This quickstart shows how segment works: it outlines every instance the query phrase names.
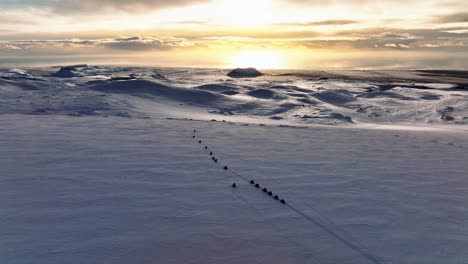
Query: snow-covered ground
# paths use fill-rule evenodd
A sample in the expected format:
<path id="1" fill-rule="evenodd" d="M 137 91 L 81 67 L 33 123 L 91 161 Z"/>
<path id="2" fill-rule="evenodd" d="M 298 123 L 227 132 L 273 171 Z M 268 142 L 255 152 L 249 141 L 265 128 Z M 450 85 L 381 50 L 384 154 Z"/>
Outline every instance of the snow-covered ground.
<path id="1" fill-rule="evenodd" d="M 467 79 L 458 72 L 270 72 L 258 78 L 228 78 L 225 70 L 88 67 L 63 68 L 3 69 L 0 73 L 0 263 L 460 263 L 468 263 L 468 186 L 466 157 L 468 153 L 468 92 L 464 89 Z M 263 192 L 263 187 L 287 201 L 285 205 Z M 250 184 L 250 179 L 260 184 L 260 189 Z M 218 164 L 213 161 L 210 152 L 218 159 Z"/>

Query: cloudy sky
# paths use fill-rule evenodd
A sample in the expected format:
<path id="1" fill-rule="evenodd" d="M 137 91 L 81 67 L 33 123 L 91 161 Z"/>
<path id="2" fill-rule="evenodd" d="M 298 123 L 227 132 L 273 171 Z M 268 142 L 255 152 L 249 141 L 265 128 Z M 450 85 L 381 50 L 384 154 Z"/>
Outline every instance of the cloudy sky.
<path id="1" fill-rule="evenodd" d="M 162 66 L 220 67 L 253 66 L 264 68 L 305 68 L 370 69 L 425 68 L 468 69 L 468 0 L 379 0 L 202 0 L 0 0 L 0 65 L 48 65 L 58 63 L 79 63 L 138 64 Z"/>

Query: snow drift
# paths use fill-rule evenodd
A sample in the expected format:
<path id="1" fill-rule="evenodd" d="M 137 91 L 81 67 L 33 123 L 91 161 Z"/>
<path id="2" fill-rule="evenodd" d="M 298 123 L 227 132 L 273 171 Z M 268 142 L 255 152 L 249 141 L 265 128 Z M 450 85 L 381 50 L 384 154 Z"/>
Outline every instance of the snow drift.
<path id="1" fill-rule="evenodd" d="M 462 88 L 468 81 L 457 77 L 450 76 L 446 78 L 447 82 L 443 83 L 444 78 L 437 74 L 433 82 L 421 82 L 433 80 L 427 73 L 421 78 L 417 72 L 384 72 L 393 81 L 385 82 L 381 79 L 382 73 L 367 73 L 364 81 L 364 73 L 340 72 L 303 73 L 289 72 L 285 74 L 272 73 L 260 78 L 225 78 L 223 71 L 198 69 L 162 69 L 122 67 L 103 67 L 83 65 L 63 67 L 56 73 L 47 74 L 51 69 L 31 69 L 27 71 L 20 69 L 7 69 L 0 72 L 0 92 L 2 92 L 0 112 L 9 113 L 15 110 L 22 113 L 51 113 L 71 115 L 107 115 L 145 117 L 161 114 L 195 119 L 218 120 L 284 125 L 377 125 L 463 125 L 468 123 L 468 92 Z M 257 76 L 261 73 L 254 69 L 233 69 L 231 76 Z"/>
<path id="2" fill-rule="evenodd" d="M 134 96 L 150 96 L 163 97 L 178 101 L 190 102 L 202 104 L 211 102 L 219 98 L 220 96 L 210 92 L 201 90 L 181 88 L 170 86 L 152 81 L 144 80 L 137 80 L 133 81 L 128 81 L 112 82 L 101 85 L 97 85 L 90 87 L 90 89 L 102 92 L 124 94 Z"/>
<path id="3" fill-rule="evenodd" d="M 468 260 L 468 220 L 467 142 L 468 102 L 467 79 L 447 72 L 378 72 L 319 72 L 273 71 L 260 78 L 227 78 L 224 70 L 86 66 L 69 69 L 75 78 L 53 78 L 56 68 L 0 69 L 0 259 L 2 263 L 77 263 L 169 263 L 290 263 L 365 264 L 369 263 L 456 264 Z M 274 199 L 274 194 L 287 200 L 285 205 Z M 259 189 L 248 182 L 253 178 Z"/>

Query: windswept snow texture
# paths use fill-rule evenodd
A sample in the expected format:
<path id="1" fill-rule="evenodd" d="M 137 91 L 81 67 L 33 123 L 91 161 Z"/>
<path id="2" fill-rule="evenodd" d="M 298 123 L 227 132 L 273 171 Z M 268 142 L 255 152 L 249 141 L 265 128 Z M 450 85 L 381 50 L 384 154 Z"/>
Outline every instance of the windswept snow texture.
<path id="1" fill-rule="evenodd" d="M 43 263 L 295 263 L 366 263 L 451 264 L 468 263 L 468 162 L 468 107 L 467 74 L 463 72 L 416 71 L 360 72 L 272 71 L 253 79 L 227 77 L 228 70 L 146 68 L 77 65 L 61 68 L 1 69 L 0 75 L 0 264 Z M 263 192 L 263 187 L 287 200 L 285 205 Z M 248 182 L 252 179 L 261 185 L 258 189 Z M 213 163 L 210 152 L 219 160 Z"/>
<path id="2" fill-rule="evenodd" d="M 122 116 L 138 118 L 157 117 L 190 118 L 200 120 L 223 120 L 227 121 L 302 126 L 317 125 L 422 125 L 427 126 L 464 125 L 468 124 L 468 73 L 466 79 L 461 72 L 400 72 L 396 71 L 382 72 L 303 72 L 291 71 L 287 72 L 273 71 L 256 78 L 232 78 L 225 75 L 237 71 L 196 69 L 162 69 L 78 65 L 60 68 L 26 69 L 5 69 L 0 71 L 0 114 L 11 113 L 34 114 L 57 114 L 73 116 Z"/>

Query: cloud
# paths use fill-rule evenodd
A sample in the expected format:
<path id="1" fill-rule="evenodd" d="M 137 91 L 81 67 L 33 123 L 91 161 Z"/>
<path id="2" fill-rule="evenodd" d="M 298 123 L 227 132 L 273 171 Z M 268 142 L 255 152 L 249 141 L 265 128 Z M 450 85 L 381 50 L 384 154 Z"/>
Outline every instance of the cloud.
<path id="1" fill-rule="evenodd" d="M 357 30 L 346 30 L 323 36 L 318 36 L 306 38 L 298 38 L 291 41 L 291 46 L 305 47 L 313 49 L 333 50 L 334 49 L 350 49 L 363 51 L 400 49 L 401 50 L 426 50 L 430 49 L 450 52 L 451 51 L 455 52 L 459 51 L 464 52 L 468 52 L 468 31 L 464 33 L 455 33 L 445 32 L 449 29 L 401 29 L 368 28 Z M 463 31 L 463 28 L 449 28 Z"/>
<path id="2" fill-rule="evenodd" d="M 207 20 L 183 20 L 181 21 L 174 22 L 177 24 L 180 25 L 195 25 L 204 26 L 212 24 L 211 21 Z"/>
<path id="3" fill-rule="evenodd" d="M 4 25 L 19 24 L 33 24 L 34 22 L 28 19 L 24 18 L 20 18 L 12 16 L 5 14 L 1 14 L 0 12 L 0 24 Z"/>
<path id="4" fill-rule="evenodd" d="M 383 39 L 413 39 L 418 37 L 412 35 L 408 33 L 387 33 L 387 32 L 379 35 L 377 36 Z"/>
<path id="5" fill-rule="evenodd" d="M 440 48 L 440 45 L 436 44 L 433 44 L 429 43 L 427 44 L 423 44 L 422 47 L 433 48 Z"/>
<path id="6" fill-rule="evenodd" d="M 398 49 L 409 49 L 410 47 L 410 46 L 403 44 L 397 44 L 392 43 L 388 44 L 383 45 L 386 47 Z"/>
<path id="7" fill-rule="evenodd" d="M 0 8 L 15 10 L 26 8 L 30 8 L 48 10 L 58 14 L 85 13 L 96 13 L 106 11 L 122 11 L 126 12 L 143 11 L 147 11 L 151 9 L 158 9 L 172 7 L 177 7 L 210 2 L 212 0 L 131 0 L 133 1 L 124 0 L 45 0 L 39 1 L 35 0 L 3 0 L 0 4 Z"/>
<path id="8" fill-rule="evenodd" d="M 124 37 L 116 38 L 115 40 L 119 42 L 133 42 L 142 40 L 142 38 L 138 36 L 133 36 L 131 37 Z"/>
<path id="9" fill-rule="evenodd" d="M 122 37 L 111 40 L 101 40 L 97 42 L 98 44 L 108 48 L 115 49 L 134 51 L 141 51 L 162 50 L 166 50 L 179 47 L 187 46 L 189 45 L 184 45 L 184 40 L 172 37 L 147 37 L 133 36 L 131 37 Z"/>
<path id="10" fill-rule="evenodd" d="M 210 31 L 187 32 L 183 31 L 178 35 L 173 36 L 163 35 L 169 33 L 163 31 L 158 35 L 151 36 L 137 35 L 127 35 L 111 38 L 103 37 L 91 38 L 84 36 L 80 38 L 57 40 L 34 40 L 0 41 L 0 54 L 15 54 L 20 55 L 33 53 L 40 54 L 61 54 L 65 53 L 76 54 L 88 53 L 103 54 L 110 53 L 123 54 L 135 54 L 147 52 L 167 51 L 171 50 L 176 54 L 178 49 L 186 51 L 196 49 L 208 51 L 210 48 L 214 50 L 267 48 L 278 49 L 290 49 L 305 48 L 328 51 L 335 50 L 372 51 L 413 50 L 411 51 L 425 50 L 453 52 L 468 52 L 468 27 L 449 27 L 441 29 L 417 29 L 375 28 L 351 29 L 324 33 L 311 30 L 291 30 L 287 28 L 278 27 L 274 30 L 266 29 L 262 31 L 242 31 L 218 29 Z M 452 33 L 453 29 L 461 33 Z"/>
<path id="11" fill-rule="evenodd" d="M 195 46 L 196 44 L 184 39 L 167 36 L 155 36 L 149 37 L 131 36 L 129 37 L 120 37 L 111 39 L 107 38 L 101 39 L 90 39 L 86 40 L 78 39 L 50 40 L 28 40 L 6 41 L 0 41 L 0 53 L 3 51 L 15 51 L 23 53 L 34 53 L 49 52 L 52 54 L 57 54 L 69 52 L 75 52 L 79 51 L 92 53 L 104 50 L 112 50 L 126 52 L 137 52 L 160 51 Z"/>
<path id="12" fill-rule="evenodd" d="M 283 26 L 337 26 L 353 24 L 359 23 L 359 21 L 353 20 L 341 20 L 335 19 L 337 20 L 331 20 L 315 21 L 300 23 L 282 23 L 276 25 Z"/>
<path id="13" fill-rule="evenodd" d="M 283 2 L 287 4 L 304 5 L 316 7 L 322 7 L 326 6 L 339 5 L 344 6 L 342 5 L 351 6 L 357 6 L 361 7 L 365 5 L 367 6 L 370 5 L 374 5 L 379 6 L 385 4 L 401 4 L 409 2 L 405 0 L 381 0 L 377 1 L 373 0 L 345 0 L 347 1 L 339 0 L 283 0 Z"/>
<path id="14" fill-rule="evenodd" d="M 468 12 L 463 12 L 461 13 L 457 13 L 441 16 L 438 17 L 435 22 L 442 23 L 459 23 L 468 22 Z"/>
<path id="15" fill-rule="evenodd" d="M 6 42 L 4 43 L 0 42 L 0 51 L 3 50 L 9 51 L 10 50 L 20 50 L 23 49 L 19 46 L 10 44 L 11 43 L 6 43 Z"/>
<path id="16" fill-rule="evenodd" d="M 395 69 L 404 65 L 421 67 L 434 65 L 448 67 L 462 66 L 466 68 L 466 60 L 468 52 L 468 38 L 462 37 L 457 39 L 458 34 L 451 34 L 443 38 L 421 38 L 421 34 L 438 36 L 437 30 L 429 34 L 426 30 L 404 30 L 390 29 L 384 34 L 382 29 L 367 29 L 359 31 L 347 31 L 336 37 L 320 36 L 304 38 L 297 37 L 281 39 L 274 38 L 218 37 L 190 38 L 181 38 L 170 36 L 122 36 L 111 38 L 47 40 L 0 41 L 0 57 L 17 59 L 26 58 L 39 61 L 42 65 L 49 61 L 62 59 L 66 60 L 75 58 L 78 62 L 87 62 L 96 61 L 102 63 L 113 58 L 117 58 L 114 62 L 126 58 L 132 63 L 139 63 L 150 58 L 155 54 L 159 58 L 166 56 L 168 65 L 175 66 L 182 66 L 173 61 L 174 56 L 180 58 L 182 62 L 188 63 L 180 57 L 189 54 L 194 66 L 200 66 L 199 62 L 200 58 L 209 60 L 208 56 L 199 56 L 200 52 L 211 53 L 219 57 L 224 55 L 212 51 L 220 49 L 232 48 L 236 50 L 263 49 L 281 50 L 286 49 L 301 51 L 305 58 L 308 54 L 331 54 L 331 56 L 342 56 L 334 61 L 326 56 L 323 60 L 323 64 L 316 64 L 322 67 L 336 63 L 341 64 L 352 59 L 352 64 L 341 66 L 346 68 L 362 67 L 366 68 L 381 67 L 395 64 Z M 418 54 L 424 54 L 423 62 L 417 62 L 414 56 Z M 362 54 L 358 61 L 345 54 Z M 441 59 L 435 64 L 425 58 L 433 60 L 438 53 Z M 382 62 L 382 53 L 386 56 Z M 208 63 L 203 66 L 214 66 Z"/>

